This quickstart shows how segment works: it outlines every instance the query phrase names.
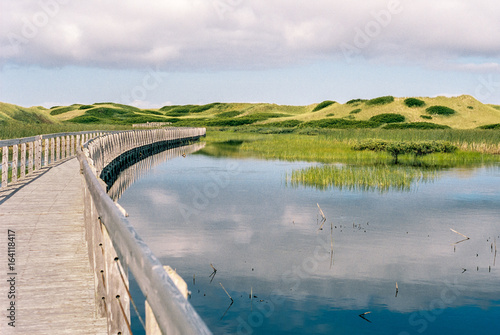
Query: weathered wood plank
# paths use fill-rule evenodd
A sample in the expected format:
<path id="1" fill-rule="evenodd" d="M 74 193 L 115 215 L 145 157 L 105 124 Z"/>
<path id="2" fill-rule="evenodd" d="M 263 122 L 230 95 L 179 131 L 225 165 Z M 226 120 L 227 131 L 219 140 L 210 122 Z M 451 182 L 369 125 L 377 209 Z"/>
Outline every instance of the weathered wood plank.
<path id="1" fill-rule="evenodd" d="M 74 158 L 62 164 L 49 168 L 44 168 L 27 177 L 18 188 L 10 187 L 0 193 L 11 192 L 10 197 L 0 204 L 0 219 L 2 230 L 12 229 L 16 234 L 16 319 L 15 328 L 9 327 L 6 322 L 0 323 L 0 334 L 107 334 L 106 318 L 97 318 L 94 295 L 94 279 L 90 267 L 85 239 L 85 232 L 83 216 L 83 181 L 80 174 L 78 161 Z M 1 281 L 0 287 L 1 292 L 7 292 L 7 282 Z M 1 263 L 2 268 L 8 268 L 5 259 Z M 5 297 L 0 300 L 5 301 Z"/>

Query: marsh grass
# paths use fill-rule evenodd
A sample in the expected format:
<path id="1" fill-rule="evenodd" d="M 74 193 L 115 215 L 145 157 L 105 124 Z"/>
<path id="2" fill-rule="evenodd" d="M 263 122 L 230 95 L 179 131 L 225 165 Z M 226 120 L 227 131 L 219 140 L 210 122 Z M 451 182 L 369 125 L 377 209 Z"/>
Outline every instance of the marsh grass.
<path id="1" fill-rule="evenodd" d="M 408 191 L 420 183 L 432 182 L 438 177 L 441 170 L 453 167 L 473 167 L 500 163 L 500 155 L 483 153 L 498 149 L 498 134 L 494 132 L 470 131 L 405 131 L 357 130 L 328 132 L 316 136 L 293 134 L 262 134 L 212 130 L 208 132 L 206 142 L 213 144 L 205 147 L 206 154 L 236 157 L 253 157 L 294 161 L 304 161 L 324 163 L 324 165 L 310 167 L 302 170 L 295 170 L 287 178 L 287 182 L 295 186 L 301 185 L 326 189 L 333 187 L 352 190 L 365 190 L 385 192 L 391 190 Z M 422 157 L 411 154 L 404 154 L 399 157 L 398 164 L 393 164 L 393 157 L 386 152 L 356 151 L 351 147 L 362 139 L 382 138 L 389 141 L 429 141 L 445 139 L 458 145 L 459 150 L 452 153 L 432 153 Z"/>
<path id="2" fill-rule="evenodd" d="M 474 156 L 483 156 L 480 154 L 496 154 L 489 160 L 500 161 L 500 132 L 496 130 L 454 130 L 450 129 L 442 130 L 388 130 L 376 129 L 326 130 L 310 129 L 316 136 L 304 135 L 295 133 L 285 134 L 270 134 L 266 135 L 249 132 L 249 129 L 236 128 L 232 129 L 226 128 L 208 130 L 206 141 L 211 142 L 227 141 L 231 139 L 246 140 L 240 149 L 250 154 L 273 157 L 275 155 L 279 157 L 290 157 L 294 160 L 305 160 L 312 161 L 316 158 L 319 158 L 318 162 L 334 162 L 332 154 L 349 151 L 350 156 L 357 154 L 349 147 L 363 140 L 376 139 L 391 141 L 446 141 L 458 147 L 459 151 L 452 155 L 463 155 L 465 150 Z"/>
<path id="3" fill-rule="evenodd" d="M 320 166 L 315 166 L 300 170 L 293 171 L 287 179 L 293 187 L 300 185 L 314 187 L 320 189 L 329 189 L 333 187 L 340 189 L 370 191 L 375 191 L 386 192 L 390 190 L 407 191 L 419 183 L 431 182 L 437 178 L 439 173 L 438 170 L 430 169 L 421 169 L 409 166 L 380 165 L 374 166 L 349 166 L 324 165 Z"/>

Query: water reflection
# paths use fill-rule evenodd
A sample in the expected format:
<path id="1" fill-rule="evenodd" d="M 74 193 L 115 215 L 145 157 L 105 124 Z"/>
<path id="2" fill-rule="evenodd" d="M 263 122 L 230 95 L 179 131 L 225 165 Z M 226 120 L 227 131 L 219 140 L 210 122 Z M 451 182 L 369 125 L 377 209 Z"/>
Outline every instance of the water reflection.
<path id="1" fill-rule="evenodd" d="M 155 166 L 124 193 L 121 201 L 137 231 L 163 263 L 172 266 L 188 282 L 193 305 L 215 333 L 315 333 L 394 334 L 491 333 L 499 329 L 500 295 L 498 288 L 500 276 L 496 262 L 494 245 L 500 238 L 500 167 L 469 170 L 465 176 L 461 170 L 443 171 L 440 179 L 407 193 L 389 191 L 385 193 L 332 189 L 321 191 L 299 185 L 295 188 L 286 187 L 285 178 L 295 170 L 310 167 L 309 163 L 220 158 L 201 155 L 191 155 Z M 469 240 L 456 244 L 462 237 L 449 228 L 469 236 Z M 320 231 L 321 216 L 317 203 L 327 220 Z M 333 236 L 333 266 L 331 250 Z M 369 322 L 358 316 L 363 314 Z"/>
<path id="2" fill-rule="evenodd" d="M 192 144 L 169 149 L 154 155 L 146 157 L 135 164 L 123 170 L 108 191 L 108 195 L 115 201 L 119 199 L 127 188 L 153 168 L 158 165 L 167 161 L 168 160 L 173 158 L 190 154 L 204 148 L 206 143 L 204 142 L 197 142 Z"/>

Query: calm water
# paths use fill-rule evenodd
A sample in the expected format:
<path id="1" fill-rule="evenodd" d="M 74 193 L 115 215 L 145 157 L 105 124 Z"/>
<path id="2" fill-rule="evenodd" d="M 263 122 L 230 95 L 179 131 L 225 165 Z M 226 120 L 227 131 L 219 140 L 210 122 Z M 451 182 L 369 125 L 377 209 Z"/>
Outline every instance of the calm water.
<path id="1" fill-rule="evenodd" d="M 158 163 L 127 189 L 118 202 L 130 213 L 130 220 L 140 235 L 164 264 L 172 266 L 188 283 L 192 304 L 214 333 L 268 334 L 496 334 L 500 332 L 500 268 L 495 256 L 495 242 L 500 245 L 500 167 L 444 170 L 434 182 L 416 185 L 408 192 L 374 192 L 326 190 L 286 185 L 286 175 L 294 169 L 310 166 L 310 163 L 221 158 L 192 154 Z M 327 218 L 322 230 L 318 203 Z M 465 237 L 453 232 L 451 228 L 471 238 L 454 245 Z M 135 329 L 141 329 L 140 323 L 135 322 Z M 218 270 L 214 276 L 211 264 Z M 233 299 L 233 304 L 221 284 Z"/>

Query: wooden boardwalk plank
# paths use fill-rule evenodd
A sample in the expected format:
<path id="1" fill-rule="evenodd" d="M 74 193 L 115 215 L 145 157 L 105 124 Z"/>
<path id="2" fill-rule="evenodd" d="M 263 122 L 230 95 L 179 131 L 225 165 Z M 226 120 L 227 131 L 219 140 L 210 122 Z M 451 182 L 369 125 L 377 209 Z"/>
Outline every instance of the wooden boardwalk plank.
<path id="1" fill-rule="evenodd" d="M 94 298 L 94 280 L 91 271 L 86 246 L 83 213 L 83 180 L 79 171 L 79 164 L 75 157 L 58 165 L 40 170 L 19 183 L 15 184 L 0 192 L 0 224 L 1 230 L 0 247 L 2 251 L 0 291 L 8 293 L 7 272 L 7 229 L 14 230 L 16 239 L 16 328 L 8 326 L 7 311 L 10 301 L 3 293 L 0 299 L 1 319 L 0 334 L 106 334 L 106 318 L 96 318 Z"/>

